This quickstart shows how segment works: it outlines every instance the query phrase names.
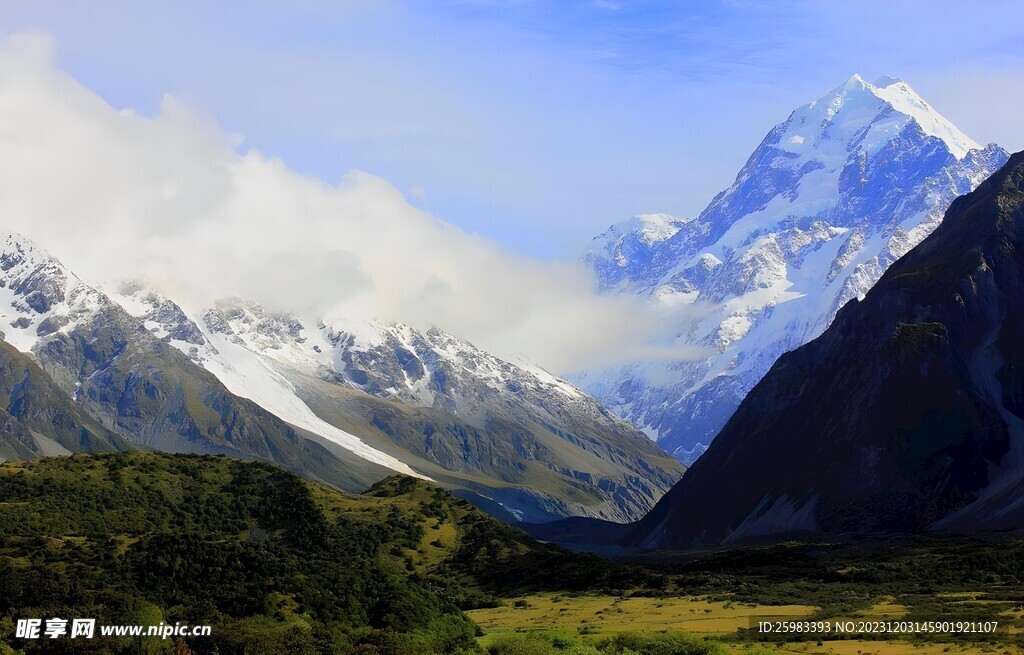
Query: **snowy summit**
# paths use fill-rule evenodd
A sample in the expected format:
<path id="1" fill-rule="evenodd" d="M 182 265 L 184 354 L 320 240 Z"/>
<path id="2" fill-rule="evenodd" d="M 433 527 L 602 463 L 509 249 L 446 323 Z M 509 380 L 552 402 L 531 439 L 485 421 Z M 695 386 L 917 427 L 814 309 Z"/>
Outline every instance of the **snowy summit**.
<path id="1" fill-rule="evenodd" d="M 1005 162 L 1008 154 L 997 145 L 980 146 L 930 106 L 906 82 L 886 75 L 872 85 L 856 74 L 824 96 L 799 108 L 769 132 L 728 188 L 717 195 L 695 220 L 636 219 L 614 226 L 593 241 L 582 260 L 593 269 L 602 290 L 642 295 L 655 304 L 703 303 L 709 314 L 695 326 L 680 325 L 679 344 L 702 347 L 711 354 L 703 360 L 648 362 L 579 374 L 573 381 L 659 440 L 664 447 L 688 464 L 698 457 L 748 392 L 781 354 L 821 334 L 843 304 L 866 293 L 887 267 L 936 228 L 953 198 L 968 192 Z"/>

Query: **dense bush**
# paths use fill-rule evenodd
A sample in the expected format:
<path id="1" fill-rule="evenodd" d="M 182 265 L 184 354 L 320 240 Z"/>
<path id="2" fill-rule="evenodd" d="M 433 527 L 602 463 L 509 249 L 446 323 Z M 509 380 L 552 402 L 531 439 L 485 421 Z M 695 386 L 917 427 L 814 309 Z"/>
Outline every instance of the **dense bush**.
<path id="1" fill-rule="evenodd" d="M 618 655 L 630 655 L 634 653 L 640 653 L 644 655 L 724 655 L 726 652 L 723 646 L 685 633 L 656 633 L 639 632 L 618 634 L 602 642 L 597 649 L 601 652 Z"/>
<path id="2" fill-rule="evenodd" d="M 659 633 L 623 633 L 597 640 L 591 643 L 582 643 L 559 636 L 542 633 L 508 634 L 499 636 L 487 650 L 488 655 L 693 655 L 725 655 L 726 651 L 721 644 L 679 632 Z"/>
<path id="3" fill-rule="evenodd" d="M 386 551 L 417 547 L 424 534 L 419 513 L 394 509 L 383 516 L 337 513 L 328 518 L 323 505 L 315 501 L 309 484 L 276 467 L 218 457 L 126 453 L 41 460 L 0 468 L 0 614 L 0 639 L 31 652 L 53 652 L 69 642 L 42 640 L 15 641 L 9 628 L 18 617 L 95 617 L 100 624 L 146 624 L 165 623 L 213 624 L 212 637 L 177 640 L 196 653 L 451 653 L 476 651 L 476 626 L 459 611 L 455 599 L 471 596 L 454 584 L 440 587 L 400 569 Z M 75 653 L 85 648 L 100 652 L 140 652 L 163 647 L 150 638 L 145 649 L 128 638 L 73 642 Z"/>

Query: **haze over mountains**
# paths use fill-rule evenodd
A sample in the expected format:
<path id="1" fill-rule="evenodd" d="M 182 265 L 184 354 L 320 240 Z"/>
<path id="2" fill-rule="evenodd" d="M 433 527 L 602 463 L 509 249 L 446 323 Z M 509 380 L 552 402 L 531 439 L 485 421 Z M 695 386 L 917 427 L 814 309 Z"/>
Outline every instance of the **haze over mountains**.
<path id="1" fill-rule="evenodd" d="M 345 325 L 267 311 L 252 301 L 228 300 L 189 315 L 173 301 L 135 283 L 125 283 L 108 293 L 83 281 L 33 243 L 17 235 L 7 235 L 0 251 L 0 313 L 6 341 L 33 357 L 44 370 L 26 366 L 31 380 L 63 389 L 62 410 L 84 426 L 79 445 L 61 438 L 62 451 L 41 436 L 23 449 L 7 449 L 10 456 L 108 450 L 132 444 L 168 452 L 210 452 L 275 462 L 347 489 L 359 490 L 392 471 L 435 480 L 468 496 L 492 512 L 510 520 L 543 520 L 579 514 L 626 522 L 641 517 L 681 475 L 683 467 L 634 428 L 616 418 L 576 388 L 531 365 L 508 363 L 438 330 L 422 334 L 410 328 L 359 321 Z M 10 370 L 10 411 L 17 416 L 17 366 Z"/>
<path id="2" fill-rule="evenodd" d="M 935 229 L 952 199 L 971 190 L 1006 161 L 1007 154 L 997 145 L 980 146 L 950 123 L 902 81 L 887 76 L 871 84 L 856 75 L 821 98 L 801 107 L 769 132 L 730 185 L 695 219 L 678 219 L 662 214 L 642 215 L 612 227 L 594 240 L 583 256 L 608 294 L 633 294 L 661 307 L 702 306 L 707 314 L 700 322 L 684 321 L 677 326 L 674 346 L 702 347 L 704 356 L 693 359 L 660 359 L 582 372 L 571 380 L 639 427 L 687 464 L 697 459 L 746 395 L 780 355 L 820 335 L 846 301 L 863 296 L 890 265 Z"/>
<path id="3" fill-rule="evenodd" d="M 285 162 L 257 149 L 271 144 L 246 142 L 172 95 L 164 96 L 155 112 L 114 105 L 58 68 L 53 43 L 42 34 L 21 34 L 0 40 L 0 228 L 27 236 L 92 284 L 144 279 L 179 304 L 207 308 L 230 296 L 257 301 L 267 309 L 410 325 L 424 332 L 436 326 L 512 362 L 520 353 L 559 375 L 594 362 L 627 361 L 648 351 L 649 338 L 662 326 L 652 307 L 627 296 L 599 296 L 587 269 L 569 262 L 543 261 L 523 256 L 420 210 L 390 182 L 360 170 L 326 180 L 296 171 Z"/>
<path id="4" fill-rule="evenodd" d="M 820 99 L 800 108 L 769 133 L 736 178 L 696 219 L 647 214 L 613 227 L 593 242 L 583 261 L 595 271 L 603 297 L 581 299 L 586 307 L 565 324 L 520 302 L 549 272 L 494 286 L 487 305 L 468 304 L 459 311 L 499 321 L 486 310 L 496 303 L 563 330 L 567 343 L 595 308 L 642 309 L 613 325 L 636 324 L 638 336 L 671 333 L 674 338 L 653 343 L 629 365 L 587 371 L 575 379 L 592 397 L 523 357 L 498 356 L 445 329 L 368 318 L 344 302 L 308 302 L 329 284 L 400 284 L 408 270 L 388 271 L 383 281 L 376 242 L 363 254 L 374 266 L 352 268 L 345 251 L 314 251 L 309 257 L 329 267 L 299 265 L 293 257 L 315 240 L 298 228 L 286 234 L 290 256 L 279 259 L 271 232 L 258 238 L 254 255 L 235 242 L 233 229 L 281 226 L 271 213 L 262 214 L 254 180 L 278 185 L 282 171 L 256 154 L 226 159 L 222 171 L 241 190 L 223 200 L 230 209 L 168 228 L 169 233 L 139 243 L 178 244 L 161 256 L 178 268 L 143 267 L 137 280 L 114 277 L 86 281 L 27 238 L 6 233 L 0 252 L 0 310 L 9 367 L 0 380 L 0 401 L 8 397 L 4 454 L 11 457 L 140 447 L 173 452 L 210 452 L 274 462 L 345 489 L 359 490 L 392 471 L 436 481 L 507 521 L 543 522 L 577 515 L 624 523 L 639 520 L 685 473 L 681 461 L 694 461 L 778 356 L 820 335 L 847 302 L 864 296 L 887 268 L 935 229 L 953 198 L 972 189 L 1007 159 L 998 145 L 980 146 L 939 115 L 904 82 L 887 77 L 870 84 L 856 76 Z M 338 201 L 348 190 L 305 187 L 309 179 L 296 182 L 316 219 L 302 225 L 329 241 L 360 243 L 360 233 L 337 228 L 326 210 L 354 215 L 379 238 L 406 225 L 381 198 Z M 512 271 L 511 262 L 475 245 L 423 254 L 432 261 L 474 259 L 434 277 L 442 308 L 467 299 L 458 288 L 481 262 Z M 273 278 L 273 302 L 238 294 L 220 294 L 220 277 L 204 295 L 191 288 L 204 273 L 223 268 L 243 278 L 256 262 L 264 263 L 247 285 Z M 414 275 L 417 312 L 433 305 L 433 287 Z M 454 227 L 416 224 L 426 247 Z M 226 237 L 225 261 L 204 269 L 211 243 Z M 210 237 L 187 256 L 174 249 L 199 234 Z M 121 125 L 101 103 L 92 107 L 98 121 Z M 56 389 L 66 395 L 48 411 L 37 411 Z M 261 216 L 253 226 L 244 223 L 243 209 Z M 275 212 L 297 211 L 292 201 L 281 201 Z M 33 397 L 16 369 L 25 366 Z M 45 435 L 48 420 L 57 430 L 55 438 Z M 101 133 L 122 139 L 120 127 Z M 250 257 L 233 271 L 233 257 Z M 407 256 L 404 248 L 381 259 Z"/>
<path id="5" fill-rule="evenodd" d="M 385 181 L 357 172 L 335 185 L 292 171 L 282 162 L 240 147 L 238 140 L 168 96 L 154 118 L 115 108 L 55 67 L 53 44 L 39 35 L 20 35 L 0 41 L 0 226 L 5 288 L 0 291 L 0 327 L 8 343 L 38 361 L 43 372 L 96 423 L 138 446 L 170 451 L 217 452 L 272 461 L 346 489 L 360 490 L 391 471 L 429 478 L 470 498 L 506 519 L 544 520 L 578 514 L 624 521 L 640 518 L 679 477 L 685 468 L 640 433 L 570 385 L 514 354 L 532 344 L 572 361 L 583 352 L 627 352 L 611 345 L 644 342 L 628 325 L 634 301 L 596 296 L 584 269 L 530 261 L 419 211 Z M 501 346 L 503 357 L 469 344 L 467 334 Z"/>
<path id="6" fill-rule="evenodd" d="M 862 300 L 852 299 L 820 337 L 780 358 L 746 398 L 705 454 L 625 540 L 633 545 L 667 548 L 795 533 L 906 533 L 928 529 L 958 532 L 1019 528 L 1024 520 L 1024 360 L 1024 294 L 1024 153 L 1019 153 L 975 191 L 954 201 L 941 225 L 916 248 L 892 265 Z"/>

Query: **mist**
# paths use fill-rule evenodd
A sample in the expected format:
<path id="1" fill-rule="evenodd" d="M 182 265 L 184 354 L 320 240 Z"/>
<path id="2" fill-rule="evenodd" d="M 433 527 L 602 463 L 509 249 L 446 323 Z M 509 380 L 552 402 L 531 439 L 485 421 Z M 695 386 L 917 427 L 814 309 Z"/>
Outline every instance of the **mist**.
<path id="1" fill-rule="evenodd" d="M 575 263 L 539 261 L 515 254 L 415 208 L 388 181 L 354 170 L 334 184 L 296 173 L 281 160 L 267 157 L 169 95 L 163 98 L 159 114 L 149 117 L 111 105 L 55 67 L 52 40 L 44 34 L 19 34 L 0 41 L 0 228 L 28 235 L 87 281 L 110 284 L 122 280 L 142 280 L 189 308 L 210 306 L 218 297 L 239 296 L 303 316 L 362 318 L 405 323 L 423 329 L 436 326 L 505 358 L 521 354 L 558 374 L 652 357 L 684 357 L 693 353 L 672 345 L 674 336 L 659 326 L 679 325 L 679 318 L 634 297 L 597 295 L 590 272 Z"/>

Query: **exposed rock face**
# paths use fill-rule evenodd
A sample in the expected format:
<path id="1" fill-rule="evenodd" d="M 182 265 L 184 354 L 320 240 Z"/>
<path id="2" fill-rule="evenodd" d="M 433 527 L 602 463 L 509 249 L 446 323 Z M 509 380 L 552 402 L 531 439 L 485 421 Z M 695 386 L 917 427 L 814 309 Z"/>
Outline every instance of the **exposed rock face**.
<path id="1" fill-rule="evenodd" d="M 871 85 L 856 76 L 822 98 L 796 110 L 789 119 L 773 128 L 743 167 L 732 186 L 720 193 L 696 219 L 678 220 L 662 215 L 646 215 L 614 227 L 594 240 L 584 256 L 606 291 L 641 294 L 664 306 L 706 303 L 709 314 L 699 323 L 680 326 L 679 344 L 703 347 L 709 355 L 696 361 L 647 362 L 603 371 L 588 371 L 571 378 L 585 391 L 597 397 L 618 414 L 656 436 L 660 444 L 688 464 L 701 454 L 748 392 L 779 356 L 819 335 L 848 300 L 863 297 L 888 267 L 937 227 L 953 198 L 968 192 L 1006 161 L 1006 153 L 996 145 L 981 147 L 940 116 L 902 81 L 885 78 Z"/>
<path id="2" fill-rule="evenodd" d="M 196 313 L 198 320 L 168 312 L 175 320 L 152 323 L 152 330 L 217 374 L 227 385 L 276 412 L 271 405 L 290 393 L 293 405 L 279 408 L 290 422 L 309 420 L 303 426 L 330 439 L 332 431 L 343 430 L 374 449 L 403 461 L 416 471 L 465 492 L 479 504 L 504 508 L 498 513 L 535 522 L 582 514 L 620 522 L 640 519 L 682 474 L 684 468 L 632 426 L 617 418 L 578 389 L 526 361 L 504 361 L 438 329 L 420 331 L 406 325 L 300 316 L 268 310 L 253 302 L 233 298 Z M 122 301 L 127 307 L 140 298 L 146 306 L 133 309 L 138 316 L 153 317 L 153 309 L 167 301 L 150 292 L 137 290 Z M 196 348 L 171 336 L 185 325 L 199 325 L 206 343 Z M 262 375 L 278 377 L 272 389 L 256 388 L 251 377 L 262 368 Z"/>
<path id="3" fill-rule="evenodd" d="M 172 452 L 216 453 L 275 462 L 290 469 L 356 492 L 388 472 L 355 457 L 342 458 L 298 433 L 296 429 L 249 400 L 231 394 L 215 376 L 190 361 L 188 357 L 156 335 L 104 292 L 86 283 L 28 240 L 16 235 L 4 235 L 0 255 L 0 321 L 5 325 L 3 350 L 0 354 L 0 404 L 5 392 L 10 394 L 7 409 L 15 436 L 24 447 L 10 447 L 2 455 L 8 458 L 144 447 Z M 166 319 L 181 311 L 173 304 L 161 303 L 154 311 L 154 317 Z M 193 345 L 199 328 L 183 325 L 173 333 Z"/>
<path id="4" fill-rule="evenodd" d="M 0 458 L 8 460 L 82 452 L 95 453 L 134 449 L 131 443 L 103 427 L 85 412 L 65 393 L 27 356 L 5 343 L 0 343 L 0 408 Z"/>
<path id="5" fill-rule="evenodd" d="M 56 383 L 99 427 L 144 447 L 171 452 L 219 453 L 272 461 L 348 489 L 360 490 L 389 470 L 436 479 L 508 519 L 541 521 L 579 514 L 623 522 L 640 519 L 681 476 L 685 468 L 638 431 L 571 385 L 526 362 L 506 362 L 439 330 L 419 331 L 406 326 L 302 317 L 267 310 L 256 303 L 235 299 L 191 312 L 137 282 L 106 293 L 84 282 L 30 242 L 11 234 L 0 251 L 0 324 L 9 326 L 4 339 L 34 356 Z"/>
<path id="6" fill-rule="evenodd" d="M 831 534 L 913 532 L 931 529 L 970 531 L 1024 526 L 1024 297 L 1024 153 L 1019 153 L 974 192 L 957 199 L 933 234 L 892 265 L 861 301 L 851 300 L 821 337 L 781 357 L 750 393 L 705 454 L 625 541 L 649 547 L 675 547 L 695 543 L 717 543 L 803 531 Z"/>

